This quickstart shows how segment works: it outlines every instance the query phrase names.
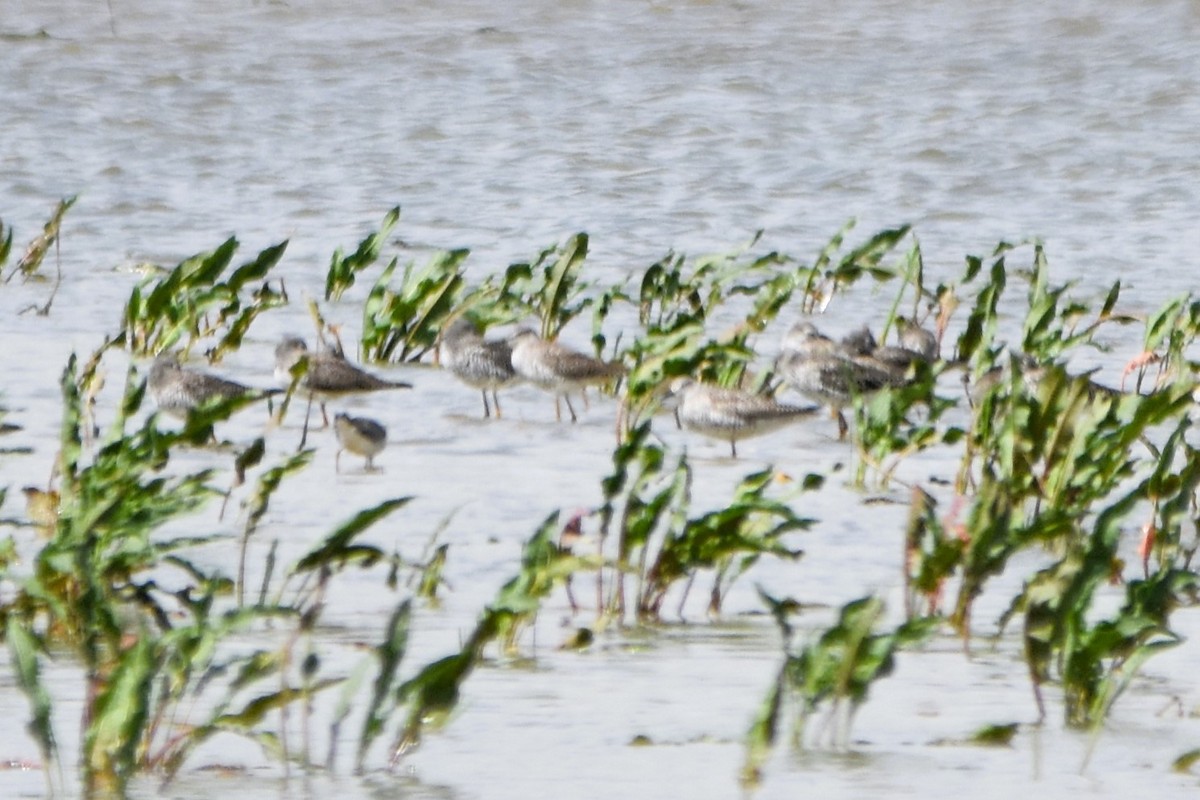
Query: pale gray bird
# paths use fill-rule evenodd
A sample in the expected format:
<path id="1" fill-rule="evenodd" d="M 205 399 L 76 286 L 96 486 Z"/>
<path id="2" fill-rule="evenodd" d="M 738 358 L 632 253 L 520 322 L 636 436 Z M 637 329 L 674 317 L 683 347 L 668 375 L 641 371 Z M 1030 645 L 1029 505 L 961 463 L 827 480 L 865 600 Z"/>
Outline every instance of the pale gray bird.
<path id="1" fill-rule="evenodd" d="M 888 386 L 901 385 L 905 379 L 904 372 L 890 368 L 873 358 L 856 355 L 850 348 L 823 335 L 810 322 L 800 322 L 793 326 L 784 337 L 776 368 L 782 380 L 798 392 L 829 408 L 838 422 L 839 438 L 844 438 L 849 428 L 842 410 L 857 396 L 862 396 Z"/>
<path id="2" fill-rule="evenodd" d="M 353 417 L 345 413 L 338 413 L 334 420 L 335 433 L 340 446 L 335 457 L 335 471 L 340 472 L 340 456 L 343 451 L 347 450 L 366 459 L 365 471 L 374 471 L 373 458 L 384 449 L 387 439 L 386 427 L 376 421 L 365 417 Z"/>
<path id="3" fill-rule="evenodd" d="M 486 341 L 473 321 L 461 315 L 442 333 L 441 364 L 464 383 L 481 391 L 486 418 L 491 416 L 487 393 L 491 391 L 497 419 L 503 416 L 497 391 L 517 381 L 518 377 L 512 362 L 512 346 L 505 340 Z"/>
<path id="4" fill-rule="evenodd" d="M 320 402 L 324 426 L 329 424 L 325 406 L 326 402 L 341 395 L 398 388 L 412 388 L 410 383 L 382 379 L 354 365 L 341 356 L 331 352 L 311 353 L 302 337 L 285 337 L 275 349 L 276 364 L 275 371 L 277 380 L 289 384 L 292 380 L 290 370 L 302 359 L 308 359 L 307 369 L 300 386 Z"/>
<path id="5" fill-rule="evenodd" d="M 919 363 L 932 363 L 936 357 L 937 344 L 936 337 L 929 331 L 903 317 L 896 317 L 899 345 L 880 345 L 866 324 L 842 338 L 844 354 L 857 361 L 895 371 L 901 376 L 912 366 Z"/>
<path id="6" fill-rule="evenodd" d="M 186 418 L 189 411 L 207 402 L 245 397 L 266 397 L 279 391 L 275 389 L 259 390 L 237 382 L 197 370 L 184 368 L 174 354 L 164 354 L 157 357 L 150 368 L 148 379 L 148 388 L 159 410 L 180 418 Z"/>
<path id="7" fill-rule="evenodd" d="M 927 363 L 933 362 L 938 356 L 938 340 L 935 333 L 921 326 L 913 320 L 903 316 L 898 316 L 896 320 L 900 347 L 914 353 Z"/>
<path id="8" fill-rule="evenodd" d="M 800 419 L 812 416 L 819 411 L 820 406 L 802 406 L 780 403 L 772 398 L 738 390 L 716 387 L 699 383 L 689 378 L 677 378 L 671 383 L 668 397 L 679 400 L 675 415 L 683 427 L 710 437 L 730 442 L 731 456 L 737 458 L 736 441 L 762 435 L 779 429 Z"/>
<path id="9" fill-rule="evenodd" d="M 573 423 L 578 420 L 568 394 L 573 391 L 582 392 L 587 386 L 604 384 L 616 379 L 625 373 L 625 367 L 618 362 L 607 362 L 576 351 L 556 342 L 543 340 L 531 329 L 521 328 L 512 338 L 512 366 L 520 377 L 555 395 L 556 409 L 556 419 L 561 421 L 560 399 L 565 400 Z"/>

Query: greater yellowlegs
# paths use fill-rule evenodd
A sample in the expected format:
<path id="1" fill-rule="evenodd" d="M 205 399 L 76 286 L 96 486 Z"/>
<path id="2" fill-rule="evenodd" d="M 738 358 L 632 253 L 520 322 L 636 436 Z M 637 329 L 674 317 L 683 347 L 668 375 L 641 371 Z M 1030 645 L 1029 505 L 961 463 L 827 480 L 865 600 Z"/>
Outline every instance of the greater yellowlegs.
<path id="1" fill-rule="evenodd" d="M 298 337 L 286 337 L 276 348 L 276 379 L 286 383 L 291 381 L 291 369 L 304 358 L 309 364 L 300 385 L 320 402 L 324 425 L 329 425 L 324 403 L 331 399 L 341 395 L 398 388 L 412 388 L 410 383 L 382 379 L 354 365 L 338 354 L 326 351 L 314 353 L 309 351 L 304 340 Z"/>
<path id="2" fill-rule="evenodd" d="M 383 450 L 386 444 L 387 432 L 385 427 L 374 420 L 363 417 L 352 417 L 345 413 L 338 413 L 334 420 L 335 433 L 340 446 L 335 457 L 335 471 L 340 472 L 340 456 L 343 451 L 347 450 L 366 459 L 365 471 L 373 471 L 373 457 Z"/>
<path id="3" fill-rule="evenodd" d="M 487 392 L 491 391 L 497 419 L 502 416 L 497 390 L 511 384 L 518 379 L 512 363 L 512 346 L 504 340 L 490 341 L 485 340 L 475 324 L 465 316 L 460 316 L 442 334 L 441 363 L 462 382 L 481 391 L 485 412 L 485 418 L 491 416 Z"/>
<path id="4" fill-rule="evenodd" d="M 165 354 L 157 357 L 150 369 L 148 380 L 148 388 L 159 409 L 164 412 L 185 419 L 189 411 L 205 403 L 244 397 L 264 397 L 279 392 L 273 389 L 259 390 L 232 380 L 195 370 L 183 368 L 175 355 Z"/>
<path id="5" fill-rule="evenodd" d="M 833 341 L 819 332 L 810 322 L 800 322 L 793 326 L 784 337 L 781 353 L 777 362 L 777 370 L 782 379 L 795 390 L 815 401 L 830 408 L 838 423 L 839 438 L 844 438 L 849 428 L 842 411 L 855 397 L 871 393 L 884 387 L 900 385 L 904 380 L 904 372 L 890 368 L 873 358 L 858 358 L 844 345 Z"/>
<path id="6" fill-rule="evenodd" d="M 677 378 L 671 383 L 668 397 L 679 400 L 675 415 L 684 428 L 730 443 L 732 457 L 737 458 L 736 441 L 772 432 L 800 419 L 811 416 L 819 410 L 818 406 L 800 406 L 782 403 L 771 398 L 738 390 L 716 387 L 699 383 L 689 378 Z"/>
<path id="7" fill-rule="evenodd" d="M 577 422 L 577 417 L 570 400 L 569 393 L 573 391 L 583 391 L 588 386 L 608 383 L 624 374 L 624 366 L 618 362 L 607 362 L 576 351 L 556 342 L 543 340 L 534 331 L 524 328 L 515 333 L 512 340 L 512 365 L 517 374 L 524 379 L 555 395 L 556 409 L 556 419 L 561 420 L 560 398 L 566 402 L 572 422 Z"/>

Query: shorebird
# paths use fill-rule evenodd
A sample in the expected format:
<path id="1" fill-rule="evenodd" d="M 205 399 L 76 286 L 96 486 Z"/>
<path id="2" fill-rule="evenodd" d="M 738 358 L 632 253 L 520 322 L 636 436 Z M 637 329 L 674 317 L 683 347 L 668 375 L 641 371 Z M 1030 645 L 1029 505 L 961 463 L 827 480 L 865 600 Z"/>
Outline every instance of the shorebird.
<path id="1" fill-rule="evenodd" d="M 587 386 L 606 383 L 622 375 L 626 369 L 618 362 L 607 362 L 584 354 L 552 341 L 541 340 L 531 329 L 521 328 L 512 338 L 512 366 L 520 377 L 542 388 L 555 394 L 556 410 L 556 419 L 561 421 L 560 399 L 565 400 L 573 423 L 578 420 L 569 398 L 569 391 L 583 391 Z"/>
<path id="2" fill-rule="evenodd" d="M 464 383 L 481 391 L 486 418 L 491 416 L 487 392 L 491 391 L 497 419 L 502 416 L 497 390 L 513 383 L 518 379 L 512 363 L 512 346 L 506 341 L 485 341 L 475 324 L 463 315 L 449 325 L 442 335 L 441 356 L 442 364 Z"/>
<path id="3" fill-rule="evenodd" d="M 301 337 L 286 337 L 275 349 L 276 363 L 275 372 L 277 380 L 290 384 L 292 379 L 291 370 L 301 359 L 307 359 L 309 365 L 300 385 L 309 392 L 310 400 L 314 397 L 320 402 L 324 426 L 328 426 L 328 418 L 325 407 L 326 401 L 340 395 L 396 388 L 412 388 L 410 383 L 382 379 L 354 365 L 341 356 L 331 352 L 311 353 Z"/>
<path id="4" fill-rule="evenodd" d="M 839 439 L 844 438 L 848 428 L 842 409 L 856 397 L 868 394 L 887 386 L 901 385 L 905 379 L 904 372 L 887 366 L 873 357 L 864 357 L 821 334 L 810 322 L 799 322 L 785 335 L 776 368 L 784 382 L 811 399 L 830 408 L 838 423 Z"/>
<path id="5" fill-rule="evenodd" d="M 369 472 L 373 471 L 373 457 L 385 448 L 387 436 L 386 428 L 376 421 L 363 417 L 352 417 L 345 413 L 338 413 L 334 420 L 334 427 L 337 440 L 341 446 L 335 456 L 335 471 L 340 472 L 340 456 L 343 451 L 347 450 L 366 459 L 365 471 Z"/>
<path id="6" fill-rule="evenodd" d="M 708 436 L 730 442 L 731 456 L 737 458 L 736 441 L 771 432 L 802 418 L 811 416 L 819 410 L 819 406 L 800 406 L 781 403 L 771 398 L 742 391 L 705 385 L 688 378 L 677 378 L 671 383 L 668 397 L 678 398 L 677 419 L 686 428 Z"/>
<path id="7" fill-rule="evenodd" d="M 901 375 L 916 363 L 931 363 L 936 359 L 937 342 L 934 334 L 903 317 L 897 317 L 897 325 L 899 344 L 880 346 L 866 324 L 842 338 L 843 353 L 853 360 L 894 371 Z"/>
<path id="8" fill-rule="evenodd" d="M 900 346 L 904 349 L 916 354 L 926 362 L 932 362 L 938 358 L 938 340 L 935 333 L 921 326 L 913 320 L 900 315 L 896 320 Z"/>
<path id="9" fill-rule="evenodd" d="M 149 372 L 148 385 L 151 394 L 160 410 L 180 418 L 186 418 L 189 411 L 203 404 L 217 400 L 227 400 L 243 397 L 264 397 L 278 393 L 277 389 L 259 390 L 240 383 L 203 372 L 183 368 L 176 356 L 164 354 L 156 358 Z"/>

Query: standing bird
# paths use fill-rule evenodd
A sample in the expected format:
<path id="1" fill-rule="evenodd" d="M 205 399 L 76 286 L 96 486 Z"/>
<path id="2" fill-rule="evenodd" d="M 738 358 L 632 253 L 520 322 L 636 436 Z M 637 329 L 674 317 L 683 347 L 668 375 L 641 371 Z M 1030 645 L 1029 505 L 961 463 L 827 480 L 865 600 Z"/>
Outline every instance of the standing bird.
<path id="1" fill-rule="evenodd" d="M 810 322 L 800 322 L 793 326 L 784 337 L 776 368 L 784 382 L 811 399 L 830 408 L 838 423 L 839 439 L 844 439 L 849 427 L 842 410 L 856 397 L 871 393 L 887 386 L 901 385 L 905 379 L 904 372 L 887 366 L 875 358 L 861 355 L 821 334 Z"/>
<path id="2" fill-rule="evenodd" d="M 301 337 L 286 337 L 275 349 L 276 363 L 275 372 L 277 380 L 291 384 L 291 369 L 303 359 L 307 359 L 309 365 L 300 385 L 309 392 L 310 400 L 315 397 L 320 401 L 323 423 L 327 428 L 329 423 L 325 405 L 328 400 L 341 395 L 397 388 L 412 388 L 410 383 L 382 379 L 354 365 L 341 356 L 331 352 L 311 353 Z"/>
<path id="3" fill-rule="evenodd" d="M 234 381 L 199 371 L 183 368 L 176 356 L 164 353 L 156 358 L 149 372 L 148 388 L 158 407 L 162 411 L 180 418 L 186 418 L 189 411 L 203 404 L 218 400 L 227 400 L 244 397 L 248 398 L 263 397 L 278 393 L 277 389 L 259 390 Z"/>
<path id="4" fill-rule="evenodd" d="M 475 324 L 465 316 L 460 316 L 442 333 L 441 357 L 443 365 L 460 380 L 469 386 L 481 390 L 486 418 L 491 416 L 487 392 L 491 391 L 497 419 L 502 416 L 497 390 L 515 382 L 518 378 L 512 362 L 512 346 L 506 341 L 485 341 Z"/>
<path id="5" fill-rule="evenodd" d="M 802 418 L 811 416 L 819 410 L 818 406 L 805 407 L 781 403 L 771 398 L 742 391 L 705 385 L 688 378 L 675 378 L 666 397 L 678 399 L 677 418 L 683 427 L 714 438 L 729 441 L 733 459 L 737 457 L 736 441 L 772 432 Z"/>
<path id="6" fill-rule="evenodd" d="M 373 457 L 383 450 L 386 444 L 387 436 L 386 428 L 374 420 L 363 417 L 352 417 L 345 413 L 338 413 L 334 420 L 334 427 L 337 440 L 341 446 L 335 456 L 335 471 L 340 473 L 340 456 L 343 451 L 347 450 L 366 459 L 365 471 L 369 472 L 374 471 Z"/>
<path id="7" fill-rule="evenodd" d="M 569 392 L 574 391 L 582 392 L 587 386 L 603 384 L 624 375 L 624 366 L 618 362 L 606 362 L 571 349 L 556 342 L 543 340 L 530 329 L 522 328 L 512 338 L 512 366 L 520 377 L 555 395 L 557 420 L 561 421 L 560 398 L 565 401 L 573 424 L 578 419 L 569 399 Z"/>

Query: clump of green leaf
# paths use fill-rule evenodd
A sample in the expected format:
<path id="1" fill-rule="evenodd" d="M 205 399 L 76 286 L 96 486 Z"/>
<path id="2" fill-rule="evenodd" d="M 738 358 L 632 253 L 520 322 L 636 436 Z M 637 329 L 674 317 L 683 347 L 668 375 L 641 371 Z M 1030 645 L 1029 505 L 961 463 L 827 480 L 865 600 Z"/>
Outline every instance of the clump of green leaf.
<path id="1" fill-rule="evenodd" d="M 606 500 L 600 509 L 602 537 L 616 543 L 615 572 L 610 582 L 605 614 L 620 620 L 630 606 L 641 620 L 659 620 L 669 591 L 684 584 L 679 600 L 680 615 L 691 586 L 701 572 L 712 572 L 713 581 L 709 594 L 709 613 L 718 614 L 730 586 L 765 554 L 787 560 L 799 559 L 803 552 L 784 543 L 785 534 L 810 527 L 812 521 L 797 514 L 788 502 L 770 497 L 769 490 L 775 481 L 775 471 L 770 468 L 746 476 L 734 490 L 732 499 L 721 508 L 689 518 L 691 500 L 691 469 L 685 457 L 679 457 L 673 469 L 665 469 L 665 452 L 648 441 L 650 426 L 644 422 L 614 452 L 614 472 L 601 483 Z M 637 583 L 632 602 L 626 601 L 626 573 Z"/>
<path id="2" fill-rule="evenodd" d="M 497 289 L 493 304 L 506 310 L 510 320 L 532 315 L 540 320 L 539 334 L 542 339 L 555 340 L 562 329 L 592 303 L 592 298 L 585 295 L 590 285 L 581 278 L 582 270 L 588 254 L 589 238 L 586 233 L 580 232 L 568 238 L 564 244 L 545 248 L 531 261 L 512 264 L 506 270 Z"/>
<path id="3" fill-rule="evenodd" d="M 533 622 L 544 600 L 556 586 L 563 584 L 572 574 L 595 567 L 594 561 L 578 557 L 558 545 L 556 539 L 559 527 L 557 512 L 548 517 L 524 547 L 520 571 L 500 589 L 495 599 L 482 612 L 478 622 L 458 652 L 424 666 L 418 673 L 387 693 L 377 693 L 370 709 L 359 751 L 359 763 L 385 720 L 402 707 L 406 709 L 405 720 L 393 739 L 391 749 L 393 764 L 421 741 L 424 729 L 444 724 L 457 705 L 462 685 L 482 659 L 487 646 L 495 641 L 506 654 L 513 652 L 521 632 Z M 380 666 L 387 669 L 391 663 L 381 657 Z M 386 685 L 392 682 L 389 674 Z"/>
<path id="4" fill-rule="evenodd" d="M 201 548 L 229 537 L 219 533 L 198 536 L 173 534 L 174 525 L 220 495 L 212 468 L 173 476 L 168 470 L 176 446 L 203 444 L 213 423 L 225 418 L 235 406 L 227 403 L 194 409 L 180 430 L 162 430 L 154 413 L 131 429 L 146 390 L 131 367 L 114 421 L 98 448 L 90 445 L 89 397 L 109 342 L 81 367 L 73 356 L 62 376 L 63 418 L 59 463 L 60 499 L 57 519 L 26 574 L 15 559 L 0 561 L 0 576 L 12 589 L 0 603 L 0 624 L 34 714 L 31 728 L 49 768 L 58 740 L 51 726 L 53 700 L 40 676 L 39 661 L 51 650 L 76 658 L 87 681 L 80 751 L 81 788 L 87 796 L 121 796 L 135 774 L 152 770 L 172 777 L 196 749 L 218 732 L 241 734 L 289 761 L 286 709 L 307 708 L 317 694 L 343 682 L 344 675 L 324 676 L 313 640 L 333 581 L 347 569 L 389 565 L 392 574 L 405 565 L 373 545 L 359 541 L 362 533 L 408 501 L 399 497 L 358 513 L 337 528 L 292 567 L 274 600 L 267 599 L 270 564 L 256 603 L 245 603 L 235 582 L 195 556 Z M 263 472 L 247 505 L 246 539 L 255 531 L 279 482 L 308 463 L 309 450 Z M 262 459 L 262 448 L 252 445 L 236 457 L 237 485 Z M 266 724 L 275 713 L 282 715 L 279 727 Z M 308 763 L 307 749 L 298 758 Z"/>
<path id="5" fill-rule="evenodd" d="M 440 331 L 462 301 L 465 286 L 464 263 L 469 254 L 467 249 L 438 252 L 420 269 L 412 261 L 406 266 L 398 284 L 392 282 L 398 260 L 392 259 L 372 288 L 363 309 L 362 354 L 364 359 L 378 361 L 417 361 L 436 345 Z"/>
<path id="6" fill-rule="evenodd" d="M 239 244 L 232 236 L 215 250 L 186 259 L 160 279 L 148 279 L 133 289 L 124 311 L 121 339 L 132 354 L 143 356 L 156 355 L 177 346 L 185 355 L 199 341 L 215 337 L 217 342 L 206 352 L 210 361 L 218 361 L 225 353 L 237 349 L 253 321 L 263 312 L 287 303 L 287 297 L 281 282 L 277 289 L 265 278 L 286 251 L 287 241 L 263 250 L 252 260 L 227 273 Z M 247 287 L 261 279 L 262 284 L 246 296 Z"/>
<path id="7" fill-rule="evenodd" d="M 324 297 L 328 301 L 338 301 L 344 292 L 354 285 L 357 273 L 369 268 L 378 258 L 387 238 L 400 219 L 400 207 L 396 206 L 386 214 L 378 230 L 370 234 L 361 241 L 356 251 L 348 256 L 339 248 L 334 252 L 327 273 Z"/>
<path id="8" fill-rule="evenodd" d="M 802 290 L 803 312 L 808 313 L 824 311 L 837 293 L 854 284 L 866 274 L 878 280 L 889 280 L 896 276 L 897 270 L 882 266 L 883 259 L 897 247 L 910 233 L 912 227 L 907 225 L 878 232 L 862 243 L 838 258 L 838 253 L 845 242 L 846 235 L 856 224 L 852 219 L 831 239 L 821 251 L 811 267 L 805 268 L 799 276 L 798 287 Z"/>
<path id="9" fill-rule="evenodd" d="M 860 598 L 841 607 L 836 622 L 797 649 L 792 649 L 793 629 L 787 618 L 798 605 L 793 601 L 782 601 L 763 594 L 764 599 L 780 627 L 784 643 L 784 661 L 749 733 L 747 758 L 743 771 L 744 782 L 755 786 L 761 779 L 762 767 L 786 723 L 784 710 L 795 705 L 794 741 L 804 743 L 806 723 L 812 715 L 824 711 L 829 744 L 841 748 L 845 747 L 855 712 L 867 698 L 872 685 L 892 672 L 898 650 L 921 644 L 935 631 L 939 621 L 935 618 L 921 617 L 909 620 L 884 633 L 878 631 L 885 609 L 882 601 L 872 596 Z"/>

